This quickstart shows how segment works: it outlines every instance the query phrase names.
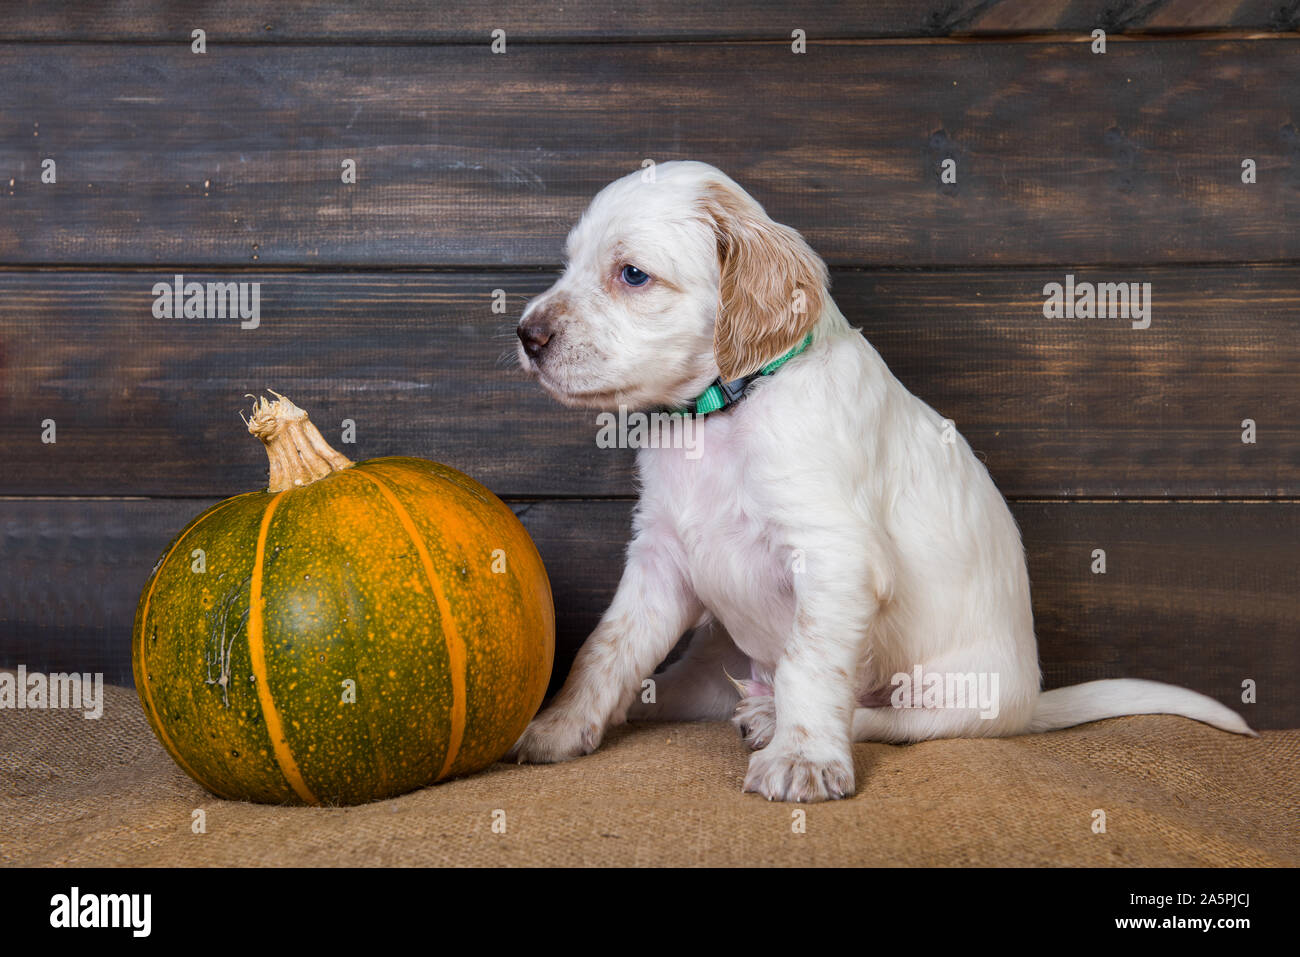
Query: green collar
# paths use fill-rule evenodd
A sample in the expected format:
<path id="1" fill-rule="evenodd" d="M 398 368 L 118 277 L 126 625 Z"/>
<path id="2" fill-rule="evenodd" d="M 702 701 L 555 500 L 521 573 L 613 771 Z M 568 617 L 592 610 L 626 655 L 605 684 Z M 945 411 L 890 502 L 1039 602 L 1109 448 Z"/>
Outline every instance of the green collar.
<path id="1" fill-rule="evenodd" d="M 791 359 L 803 352 L 813 340 L 810 332 L 799 344 L 778 358 L 761 367 L 758 371 L 747 376 L 727 382 L 720 377 L 694 401 L 695 413 L 700 416 L 711 413 L 738 402 L 744 395 L 750 383 L 759 377 L 770 375 Z"/>

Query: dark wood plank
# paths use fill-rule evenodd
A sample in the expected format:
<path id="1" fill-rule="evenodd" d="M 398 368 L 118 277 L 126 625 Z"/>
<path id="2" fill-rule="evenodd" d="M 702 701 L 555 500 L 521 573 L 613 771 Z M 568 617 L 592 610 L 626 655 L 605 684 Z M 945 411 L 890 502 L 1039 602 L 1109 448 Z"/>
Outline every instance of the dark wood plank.
<path id="1" fill-rule="evenodd" d="M 20 0 L 0 24 L 0 39 L 151 40 L 187 38 L 196 25 L 207 30 L 211 43 L 333 40 L 471 42 L 488 37 L 493 29 L 505 29 L 512 42 L 577 38 L 596 41 L 630 38 L 785 38 L 797 26 L 813 38 L 979 36 L 1057 31 L 1164 32 L 1232 28 L 1274 32 L 1300 28 L 1296 7 L 1273 0 L 1124 0 L 1081 0 L 1028 3 L 1021 0 L 961 0 L 954 2 L 899 0 L 796 0 L 740 0 L 722 5 L 701 4 L 692 0 L 657 0 L 653 3 L 579 2 L 504 5 L 476 0 L 408 0 L 361 4 L 344 0 L 285 0 L 272 4 L 233 0 L 124 0 L 105 6 L 45 0 Z"/>
<path id="2" fill-rule="evenodd" d="M 1258 728 L 1290 727 L 1300 723 L 1300 657 L 1295 638 L 1300 550 L 1300 503 L 1018 503 L 1012 508 L 1021 525 L 1029 559 L 1042 664 L 1047 687 L 1106 677 L 1140 677 L 1169 681 L 1200 690 L 1239 710 Z M 25 663 L 32 669 L 104 671 L 110 681 L 129 682 L 129 634 L 138 594 L 154 562 L 175 532 L 211 501 L 9 500 L 0 502 L 0 667 Z M 631 507 L 630 501 L 516 503 L 515 507 L 546 560 L 556 600 L 559 641 L 556 682 L 608 602 L 620 572 Z M 1257 682 L 1258 704 L 1241 704 L 1241 681 Z M 1107 550 L 1107 574 L 1090 572 L 1094 548 Z"/>
<path id="3" fill-rule="evenodd" d="M 0 44 L 0 199 L 0 264 L 514 265 L 556 263 L 565 233 L 599 187 L 650 159 L 701 159 L 724 167 L 783 221 L 803 229 L 827 260 L 843 265 L 938 265 L 1300 260 L 1300 132 L 1300 42 L 1117 42 L 1101 57 L 1080 43 L 895 45 L 840 43 L 795 56 L 784 44 L 522 44 L 503 57 L 471 46 L 213 47 L 201 57 L 182 45 Z M 57 159 L 58 183 L 40 184 L 42 159 Z M 1240 183 L 1242 158 L 1258 162 L 1258 184 Z M 358 161 L 358 183 L 339 182 L 344 158 Z M 957 183 L 940 183 L 940 164 L 956 160 Z"/>
<path id="4" fill-rule="evenodd" d="M 234 320 L 154 319 L 152 285 L 173 275 L 159 272 L 0 271 L 0 494 L 227 495 L 265 483 L 266 457 L 236 416 L 247 393 L 273 387 L 300 402 L 335 442 L 345 418 L 356 422 L 356 444 L 339 447 L 355 458 L 411 453 L 446 462 L 479 478 L 502 495 L 631 495 L 633 452 L 596 448 L 595 413 L 561 408 L 516 370 L 513 328 L 528 296 L 545 289 L 553 277 L 545 273 L 397 274 L 185 273 L 189 281 L 261 281 L 262 324 L 243 331 Z M 1151 328 L 1135 329 L 1124 319 L 1044 319 L 1043 285 L 1064 279 L 1064 270 L 840 271 L 832 279 L 838 305 L 863 330 L 904 384 L 954 422 L 987 464 L 1004 494 L 1017 497 L 1096 496 L 1195 497 L 1300 496 L 1300 341 L 1294 323 L 1300 308 L 1300 266 L 1079 270 L 1079 280 L 1152 282 Z M 1242 444 L 1240 422 L 1255 419 L 1257 443 Z M 491 313 L 492 289 L 506 291 L 507 313 Z M 41 422 L 56 421 L 57 443 L 41 443 Z"/>
<path id="5" fill-rule="evenodd" d="M 1079 270 L 1076 280 L 1094 282 L 1150 281 L 1153 303 L 1150 329 L 1136 329 L 1125 319 L 1048 319 L 1042 315 L 1046 283 L 1064 283 L 1066 270 L 952 273 L 870 273 L 842 281 L 854 318 L 903 384 L 956 423 L 1007 496 L 1296 496 L 1300 491 L 1300 340 L 1294 327 L 1300 304 L 1289 291 L 1300 278 L 1295 267 Z M 1243 443 L 1242 422 L 1255 420 L 1255 444 Z"/>

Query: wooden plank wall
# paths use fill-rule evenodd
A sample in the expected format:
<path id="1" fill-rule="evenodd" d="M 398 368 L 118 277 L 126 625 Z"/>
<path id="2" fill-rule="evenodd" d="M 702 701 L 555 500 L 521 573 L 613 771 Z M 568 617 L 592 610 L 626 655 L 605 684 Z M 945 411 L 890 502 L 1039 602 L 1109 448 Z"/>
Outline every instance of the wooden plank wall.
<path id="1" fill-rule="evenodd" d="M 286 2 L 125 0 L 109 5 L 21 2 L 0 21 L 0 583 L 0 665 L 100 671 L 129 682 L 129 627 L 138 592 L 163 545 L 200 508 L 264 481 L 264 455 L 236 417 L 246 392 L 275 387 L 307 406 L 331 439 L 345 417 L 356 422 L 355 458 L 404 453 L 439 459 L 475 475 L 512 503 L 538 542 L 553 578 L 560 632 L 559 676 L 614 589 L 632 501 L 631 453 L 595 448 L 592 415 L 554 407 L 511 364 L 513 326 L 525 301 L 553 281 L 564 234 L 597 189 L 647 159 L 705 159 L 729 171 L 779 219 L 800 229 L 832 265 L 834 296 L 906 385 L 959 425 L 1008 497 L 1026 538 L 1046 685 L 1111 676 L 1160 677 L 1215 695 L 1262 728 L 1299 724 L 1300 392 L 1300 5 L 1277 2 L 733 2 L 723 14 L 699 2 L 534 4 Z M 261 323 L 154 318 L 152 287 L 180 273 L 192 281 L 261 282 Z M 1044 287 L 1069 275 L 1090 282 L 1150 282 L 1153 304 L 1149 329 L 1122 319 L 1044 317 Z M 340 182 L 342 160 L 357 160 L 357 184 Z M 1093 549 L 1107 550 L 1107 574 L 1090 571 Z M 206 30 L 207 53 L 191 52 L 192 29 Z M 58 442 L 41 443 L 43 420 L 57 421 Z M 1094 28 L 1108 30 L 1106 53 L 1091 51 Z M 506 30 L 506 53 L 491 53 L 492 30 Z M 1246 679 L 1258 683 L 1258 703 L 1240 702 Z M 939 179 L 944 160 L 956 160 L 957 183 Z M 793 30 L 806 31 L 807 53 L 791 51 Z M 57 182 L 41 182 L 44 160 L 55 160 Z M 1242 183 L 1244 159 L 1254 160 L 1256 183 Z M 1255 443 L 1242 442 L 1243 419 L 1255 421 Z"/>

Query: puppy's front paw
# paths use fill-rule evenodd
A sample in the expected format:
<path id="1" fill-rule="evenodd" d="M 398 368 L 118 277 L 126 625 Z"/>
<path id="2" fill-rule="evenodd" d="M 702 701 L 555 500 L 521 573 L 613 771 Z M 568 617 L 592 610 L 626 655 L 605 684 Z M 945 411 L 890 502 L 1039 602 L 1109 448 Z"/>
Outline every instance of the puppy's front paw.
<path id="1" fill-rule="evenodd" d="M 819 753 L 807 747 L 795 747 L 777 737 L 771 744 L 751 755 L 743 790 L 759 794 L 773 800 L 811 803 L 842 798 L 855 792 L 855 780 L 851 752 L 846 749 L 841 753 Z"/>
<path id="2" fill-rule="evenodd" d="M 604 730 L 597 722 L 577 716 L 565 709 L 551 708 L 532 720 L 505 759 L 526 763 L 553 763 L 569 760 L 592 752 L 599 746 Z"/>

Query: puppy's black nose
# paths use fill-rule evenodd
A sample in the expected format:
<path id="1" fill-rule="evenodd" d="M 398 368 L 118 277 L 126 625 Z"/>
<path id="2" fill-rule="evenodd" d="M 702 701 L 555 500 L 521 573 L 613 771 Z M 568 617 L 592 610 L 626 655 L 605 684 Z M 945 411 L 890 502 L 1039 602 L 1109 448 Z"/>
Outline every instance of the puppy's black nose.
<path id="1" fill-rule="evenodd" d="M 528 317 L 519 324 L 517 334 L 527 355 L 534 360 L 539 358 L 543 350 L 552 338 L 553 334 L 549 319 L 544 311 L 539 311 Z"/>

